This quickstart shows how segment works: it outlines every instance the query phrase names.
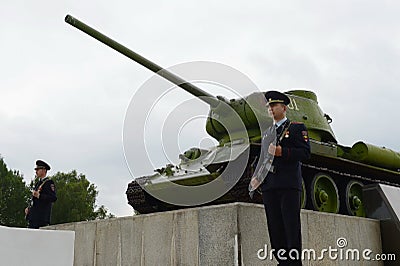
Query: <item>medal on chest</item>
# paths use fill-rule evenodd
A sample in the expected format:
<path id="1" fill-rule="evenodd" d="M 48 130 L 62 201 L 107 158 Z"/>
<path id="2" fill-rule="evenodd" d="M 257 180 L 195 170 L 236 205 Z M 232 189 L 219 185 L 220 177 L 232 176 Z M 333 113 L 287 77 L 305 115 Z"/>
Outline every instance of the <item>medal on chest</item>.
<path id="1" fill-rule="evenodd" d="M 284 138 L 289 138 L 289 131 L 288 129 L 285 133 Z"/>

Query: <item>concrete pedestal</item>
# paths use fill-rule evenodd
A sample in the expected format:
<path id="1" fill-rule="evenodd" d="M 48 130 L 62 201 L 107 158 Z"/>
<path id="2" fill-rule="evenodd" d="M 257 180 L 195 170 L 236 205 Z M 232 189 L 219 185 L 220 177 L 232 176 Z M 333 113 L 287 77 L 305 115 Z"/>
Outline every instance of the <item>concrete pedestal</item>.
<path id="1" fill-rule="evenodd" d="M 89 265 L 233 265 L 276 265 L 276 261 L 269 258 L 270 246 L 264 209 L 261 204 L 233 203 L 229 204 L 194 208 L 167 212 L 95 221 L 74 223 L 51 226 L 45 229 L 68 230 L 75 230 L 75 252 L 74 265 L 80 266 Z M 379 221 L 370 219 L 353 217 L 302 210 L 301 215 L 303 244 L 305 259 L 302 265 L 383 265 L 383 263 L 363 258 L 363 251 L 370 259 L 382 252 Z M 339 238 L 343 238 L 339 246 L 337 242 Z M 357 261 L 357 252 L 360 257 Z"/>

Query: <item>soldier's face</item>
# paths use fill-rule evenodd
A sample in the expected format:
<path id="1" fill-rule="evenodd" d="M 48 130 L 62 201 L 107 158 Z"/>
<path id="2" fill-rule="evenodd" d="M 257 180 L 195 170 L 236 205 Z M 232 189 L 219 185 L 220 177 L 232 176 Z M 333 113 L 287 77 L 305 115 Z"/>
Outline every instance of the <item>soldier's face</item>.
<path id="1" fill-rule="evenodd" d="M 36 173 L 36 176 L 40 178 L 44 177 L 46 174 L 46 170 L 42 168 L 37 168 L 39 169 L 35 169 Z"/>
<path id="2" fill-rule="evenodd" d="M 284 104 L 278 103 L 273 103 L 268 105 L 268 110 L 269 116 L 273 118 L 276 121 L 278 121 L 284 118 L 286 113 L 286 108 L 287 108 Z"/>

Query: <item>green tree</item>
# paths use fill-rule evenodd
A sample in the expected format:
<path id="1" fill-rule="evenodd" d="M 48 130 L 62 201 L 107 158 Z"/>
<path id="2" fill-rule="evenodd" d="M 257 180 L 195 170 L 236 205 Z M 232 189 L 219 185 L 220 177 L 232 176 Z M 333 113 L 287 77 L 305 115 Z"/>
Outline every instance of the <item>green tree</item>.
<path id="1" fill-rule="evenodd" d="M 90 183 L 83 174 L 79 174 L 74 170 L 69 173 L 65 173 L 59 172 L 50 177 L 55 183 L 58 200 L 54 203 L 52 211 L 52 224 L 55 224 L 71 222 L 84 221 L 114 217 L 110 212 L 109 214 L 107 210 L 103 205 L 99 207 L 96 204 L 96 199 L 98 192 L 95 185 Z"/>
<path id="2" fill-rule="evenodd" d="M 8 170 L 7 166 L 2 158 L 0 157 L 0 224 L 2 225 L 18 227 L 26 227 L 27 221 L 26 223 L 24 209 L 26 208 L 31 197 L 31 193 L 29 189 L 26 185 L 23 179 L 22 175 L 20 175 L 18 171 L 13 170 Z"/>

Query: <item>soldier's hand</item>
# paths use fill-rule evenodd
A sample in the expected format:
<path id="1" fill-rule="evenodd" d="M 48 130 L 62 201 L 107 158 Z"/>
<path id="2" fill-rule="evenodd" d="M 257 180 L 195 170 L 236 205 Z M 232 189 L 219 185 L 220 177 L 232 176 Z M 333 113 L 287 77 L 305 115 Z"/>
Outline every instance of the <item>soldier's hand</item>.
<path id="1" fill-rule="evenodd" d="M 260 182 L 257 177 L 253 177 L 251 180 L 250 185 L 251 183 L 251 186 L 253 189 L 258 187 L 260 184 Z"/>
<path id="2" fill-rule="evenodd" d="M 280 145 L 276 146 L 272 144 L 270 144 L 268 150 L 269 153 L 273 155 L 278 157 L 282 156 L 282 147 Z"/>
<path id="3" fill-rule="evenodd" d="M 27 215 L 29 211 L 29 209 L 27 208 L 25 208 L 25 215 Z"/>
<path id="4" fill-rule="evenodd" d="M 39 198 L 40 196 L 40 195 L 39 191 L 35 191 L 37 190 L 33 191 L 32 196 L 33 194 L 33 197 Z"/>

